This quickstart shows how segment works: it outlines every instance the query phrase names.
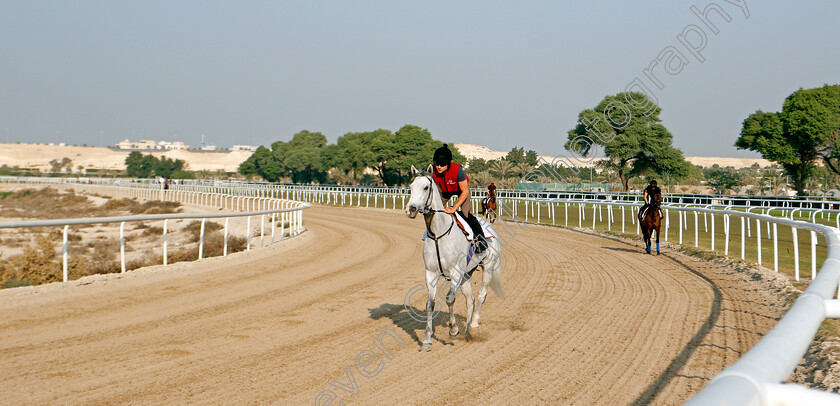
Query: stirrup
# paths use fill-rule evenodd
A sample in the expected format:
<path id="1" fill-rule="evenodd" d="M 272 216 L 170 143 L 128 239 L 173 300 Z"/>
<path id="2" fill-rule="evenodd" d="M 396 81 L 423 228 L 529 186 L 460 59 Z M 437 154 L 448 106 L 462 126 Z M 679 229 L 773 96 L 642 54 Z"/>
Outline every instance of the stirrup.
<path id="1" fill-rule="evenodd" d="M 486 240 L 483 236 L 477 235 L 475 241 L 473 242 L 474 244 L 475 250 L 475 254 L 480 254 L 486 250 L 487 248 L 487 244 Z"/>

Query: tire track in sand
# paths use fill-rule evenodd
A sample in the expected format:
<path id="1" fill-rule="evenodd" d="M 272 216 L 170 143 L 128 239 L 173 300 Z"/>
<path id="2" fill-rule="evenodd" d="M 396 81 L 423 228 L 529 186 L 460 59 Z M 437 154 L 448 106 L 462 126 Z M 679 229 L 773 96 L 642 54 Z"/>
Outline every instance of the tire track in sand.
<path id="1" fill-rule="evenodd" d="M 432 352 L 417 352 L 424 326 L 411 318 L 403 307 L 404 294 L 422 280 L 421 220 L 410 220 L 398 212 L 358 208 L 315 207 L 304 214 L 309 231 L 299 238 L 229 258 L 171 267 L 165 271 L 138 273 L 115 280 L 33 294 L 6 292 L 0 293 L 0 387 L 10 403 L 310 403 L 321 390 L 331 389 L 345 402 L 363 404 L 423 403 L 434 404 L 515 403 L 610 404 L 674 404 L 683 401 L 753 344 L 774 324 L 778 309 L 768 305 L 767 294 L 704 262 L 670 252 L 656 258 L 641 253 L 641 247 L 615 239 L 562 229 L 528 225 L 503 249 L 502 275 L 508 299 L 503 302 L 490 293 L 482 311 L 482 325 L 471 340 L 449 338 L 444 323 L 449 319 L 445 307 L 436 320 L 436 341 Z M 362 350 L 377 350 L 371 341 L 388 328 L 406 342 L 404 349 L 388 341 L 394 359 L 380 358 L 384 363 L 380 374 L 367 378 L 354 371 L 358 392 L 352 395 L 329 384 L 334 380 L 350 384 L 345 370 Z M 463 332 L 465 305 L 459 295 L 455 310 Z"/>

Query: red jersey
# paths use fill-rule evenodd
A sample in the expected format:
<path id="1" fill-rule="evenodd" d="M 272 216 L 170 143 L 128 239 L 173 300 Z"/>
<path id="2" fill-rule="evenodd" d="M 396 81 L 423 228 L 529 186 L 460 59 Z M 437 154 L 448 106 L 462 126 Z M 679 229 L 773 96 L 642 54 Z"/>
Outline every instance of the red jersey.
<path id="1" fill-rule="evenodd" d="M 461 165 L 453 162 L 450 165 L 448 170 L 442 174 L 440 174 L 435 170 L 433 170 L 433 178 L 435 182 L 441 189 L 442 196 L 445 200 L 454 195 L 459 195 L 461 191 L 458 181 L 458 174 L 461 169 Z M 465 174 L 465 180 L 469 180 L 468 179 Z"/>

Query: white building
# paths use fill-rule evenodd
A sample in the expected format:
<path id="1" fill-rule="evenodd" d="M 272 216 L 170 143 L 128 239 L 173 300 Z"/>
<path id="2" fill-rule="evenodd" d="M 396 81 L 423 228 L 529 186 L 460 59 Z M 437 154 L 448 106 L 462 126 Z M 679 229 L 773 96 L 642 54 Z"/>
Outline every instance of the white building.
<path id="1" fill-rule="evenodd" d="M 160 141 L 158 144 L 158 149 L 171 150 L 185 150 L 190 147 L 183 142 L 179 141 L 172 142 L 166 141 Z"/>
<path id="2" fill-rule="evenodd" d="M 189 146 L 179 141 L 174 142 L 164 141 L 157 142 L 153 140 L 130 141 L 129 139 L 125 139 L 116 144 L 116 148 L 120 149 L 135 150 L 153 150 L 157 149 L 168 150 L 185 150 L 189 148 Z"/>

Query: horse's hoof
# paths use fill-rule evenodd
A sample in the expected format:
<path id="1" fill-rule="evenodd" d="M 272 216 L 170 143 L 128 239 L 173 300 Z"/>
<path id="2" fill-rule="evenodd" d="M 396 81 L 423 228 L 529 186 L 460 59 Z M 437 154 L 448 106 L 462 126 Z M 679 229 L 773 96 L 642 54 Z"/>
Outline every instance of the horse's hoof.
<path id="1" fill-rule="evenodd" d="M 660 255 L 660 253 L 658 250 L 656 254 L 657 256 Z"/>
<path id="2" fill-rule="evenodd" d="M 451 338 L 455 338 L 459 336 L 460 332 L 459 328 L 456 325 L 454 328 L 450 328 L 449 335 Z"/>
<path id="3" fill-rule="evenodd" d="M 421 350 L 426 352 L 431 351 L 432 345 L 432 343 L 423 343 L 421 347 Z"/>
<path id="4" fill-rule="evenodd" d="M 472 323 L 469 328 L 471 329 L 469 330 L 474 330 L 479 328 L 479 324 L 477 323 Z"/>

